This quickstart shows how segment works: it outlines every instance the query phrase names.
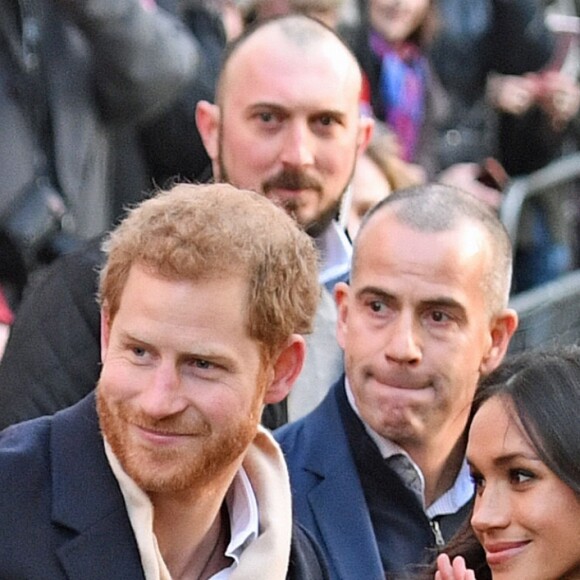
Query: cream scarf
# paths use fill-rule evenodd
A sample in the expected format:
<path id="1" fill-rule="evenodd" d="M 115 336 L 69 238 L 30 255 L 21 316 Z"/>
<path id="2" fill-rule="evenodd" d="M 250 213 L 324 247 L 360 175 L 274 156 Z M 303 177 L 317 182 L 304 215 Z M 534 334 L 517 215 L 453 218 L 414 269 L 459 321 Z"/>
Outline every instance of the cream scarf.
<path id="1" fill-rule="evenodd" d="M 229 575 L 229 580 L 244 580 L 263 577 L 266 570 L 269 580 L 285 580 L 289 562 L 292 521 L 291 494 L 287 469 L 280 447 L 267 430 L 259 425 L 257 435 L 248 450 L 242 464 L 250 481 L 257 500 L 259 515 L 260 531 L 258 537 L 247 546 L 241 555 L 239 564 Z M 161 554 L 153 530 L 153 507 L 148 497 L 125 472 L 107 442 L 105 440 L 105 451 L 112 470 L 120 485 L 139 550 L 146 580 L 172 580 Z"/>

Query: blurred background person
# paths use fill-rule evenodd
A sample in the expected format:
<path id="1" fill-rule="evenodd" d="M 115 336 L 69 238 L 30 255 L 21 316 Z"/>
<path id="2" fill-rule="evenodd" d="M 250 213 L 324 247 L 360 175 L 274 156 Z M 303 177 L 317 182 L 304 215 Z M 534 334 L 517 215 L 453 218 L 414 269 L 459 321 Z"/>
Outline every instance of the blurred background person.
<path id="1" fill-rule="evenodd" d="M 545 20 L 555 37 L 555 48 L 551 60 L 541 71 L 518 76 L 492 74 L 488 80 L 487 98 L 499 112 L 498 119 L 498 157 L 509 175 L 515 178 L 529 175 L 545 167 L 562 156 L 577 150 L 580 136 L 577 115 L 580 102 L 580 90 L 578 86 L 578 39 L 580 24 L 577 17 L 562 18 L 562 14 L 549 10 Z M 552 189 L 548 195 L 541 195 L 524 203 L 518 230 L 514 278 L 514 292 L 521 292 L 543 284 L 578 266 L 575 232 L 578 222 L 578 195 L 573 184 L 569 183 Z M 560 10 L 562 2 L 553 2 L 551 8 Z"/>
<path id="2" fill-rule="evenodd" d="M 128 197 L 126 183 L 122 178 L 117 189 L 121 192 L 116 204 L 116 215 L 122 215 L 125 206 L 143 198 L 143 190 L 149 191 L 155 186 L 165 186 L 176 180 L 195 181 L 207 181 L 211 173 L 210 162 L 195 123 L 195 108 L 200 99 L 213 101 L 222 58 L 227 42 L 237 37 L 243 30 L 242 13 L 237 3 L 231 0 L 158 0 L 159 4 L 181 20 L 198 43 L 200 51 L 200 60 L 197 74 L 187 84 L 180 94 L 165 111 L 140 127 L 138 139 L 145 162 L 146 183 L 139 188 L 135 188 L 133 198 Z"/>
<path id="3" fill-rule="evenodd" d="M 494 128 L 489 119 L 489 107 L 485 100 L 487 76 L 492 70 L 515 75 L 539 69 L 548 62 L 553 50 L 553 39 L 543 22 L 543 9 L 536 0 L 497 1 L 477 0 L 468 4 L 455 0 L 367 0 L 359 26 L 346 32 L 366 74 L 367 90 L 363 102 L 374 116 L 386 122 L 392 127 L 404 146 L 404 158 L 421 163 L 432 178 L 456 163 L 477 162 L 494 153 Z"/>
<path id="4" fill-rule="evenodd" d="M 0 182 L 0 229 L 3 241 L 2 258 L 15 277 L 5 285 L 10 305 L 16 305 L 27 275 L 35 266 L 71 249 L 74 238 L 88 238 L 102 232 L 112 224 L 112 166 L 114 137 L 122 128 L 135 126 L 163 111 L 195 75 L 200 58 L 197 44 L 182 23 L 157 7 L 154 2 L 133 0 L 0 0 L 0 41 Z"/>
<path id="5" fill-rule="evenodd" d="M 425 183 L 426 178 L 425 173 L 419 165 L 408 163 L 401 158 L 401 148 L 395 135 L 385 124 L 375 120 L 373 135 L 367 148 L 357 161 L 350 188 L 343 200 L 340 217 L 350 238 L 354 240 L 362 219 L 368 210 L 385 197 L 395 190 Z"/>

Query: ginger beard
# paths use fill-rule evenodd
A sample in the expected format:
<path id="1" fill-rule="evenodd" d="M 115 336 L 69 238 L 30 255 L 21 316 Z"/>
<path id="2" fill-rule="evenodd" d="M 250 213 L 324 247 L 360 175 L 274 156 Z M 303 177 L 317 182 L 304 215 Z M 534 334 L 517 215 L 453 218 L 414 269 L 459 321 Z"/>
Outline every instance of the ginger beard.
<path id="1" fill-rule="evenodd" d="M 248 414 L 240 416 L 237 422 L 218 429 L 191 407 L 182 414 L 161 419 L 153 419 L 135 409 L 127 402 L 111 402 L 104 393 L 100 380 L 96 392 L 98 416 L 102 433 L 125 471 L 143 491 L 152 493 L 167 492 L 179 492 L 190 489 L 201 489 L 229 468 L 246 451 L 256 434 L 262 408 L 267 375 L 262 367 L 258 377 L 256 395 Z M 177 447 L 166 448 L 145 446 L 131 437 L 132 425 L 170 433 L 191 434 L 190 439 Z"/>

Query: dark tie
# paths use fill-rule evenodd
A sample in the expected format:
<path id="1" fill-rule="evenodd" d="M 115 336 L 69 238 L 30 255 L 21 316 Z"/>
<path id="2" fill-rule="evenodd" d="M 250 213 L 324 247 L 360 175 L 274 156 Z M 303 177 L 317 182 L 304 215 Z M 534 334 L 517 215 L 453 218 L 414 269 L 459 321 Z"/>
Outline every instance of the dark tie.
<path id="1" fill-rule="evenodd" d="M 386 461 L 389 467 L 399 475 L 406 487 L 415 493 L 420 499 L 421 503 L 423 502 L 423 498 L 421 481 L 418 473 L 408 457 L 403 454 L 396 454 L 387 458 Z"/>

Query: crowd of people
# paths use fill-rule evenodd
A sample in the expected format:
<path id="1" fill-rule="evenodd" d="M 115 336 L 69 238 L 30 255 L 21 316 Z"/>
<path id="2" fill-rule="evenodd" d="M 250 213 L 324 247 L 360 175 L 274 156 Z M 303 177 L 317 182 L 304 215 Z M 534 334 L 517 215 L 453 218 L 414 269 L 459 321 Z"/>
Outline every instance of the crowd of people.
<path id="1" fill-rule="evenodd" d="M 0 19 L 0 117 L 5 121 L 0 144 L 0 168 L 6 188 L 0 193 L 0 318 L 7 339 L 0 372 L 0 578 L 132 579 L 463 580 L 580 578 L 580 472 L 577 411 L 580 407 L 580 347 L 555 346 L 514 357 L 507 352 L 519 318 L 508 302 L 515 289 L 523 290 L 521 267 L 532 268 L 531 285 L 547 278 L 536 262 L 558 244 L 549 226 L 555 214 L 540 204 L 529 209 L 530 247 L 514 247 L 498 214 L 508 179 L 550 163 L 568 143 L 580 102 L 577 80 L 561 67 L 561 41 L 546 24 L 544 4 L 536 0 L 362 0 L 356 4 L 334 0 L 5 0 L 5 18 Z"/>

